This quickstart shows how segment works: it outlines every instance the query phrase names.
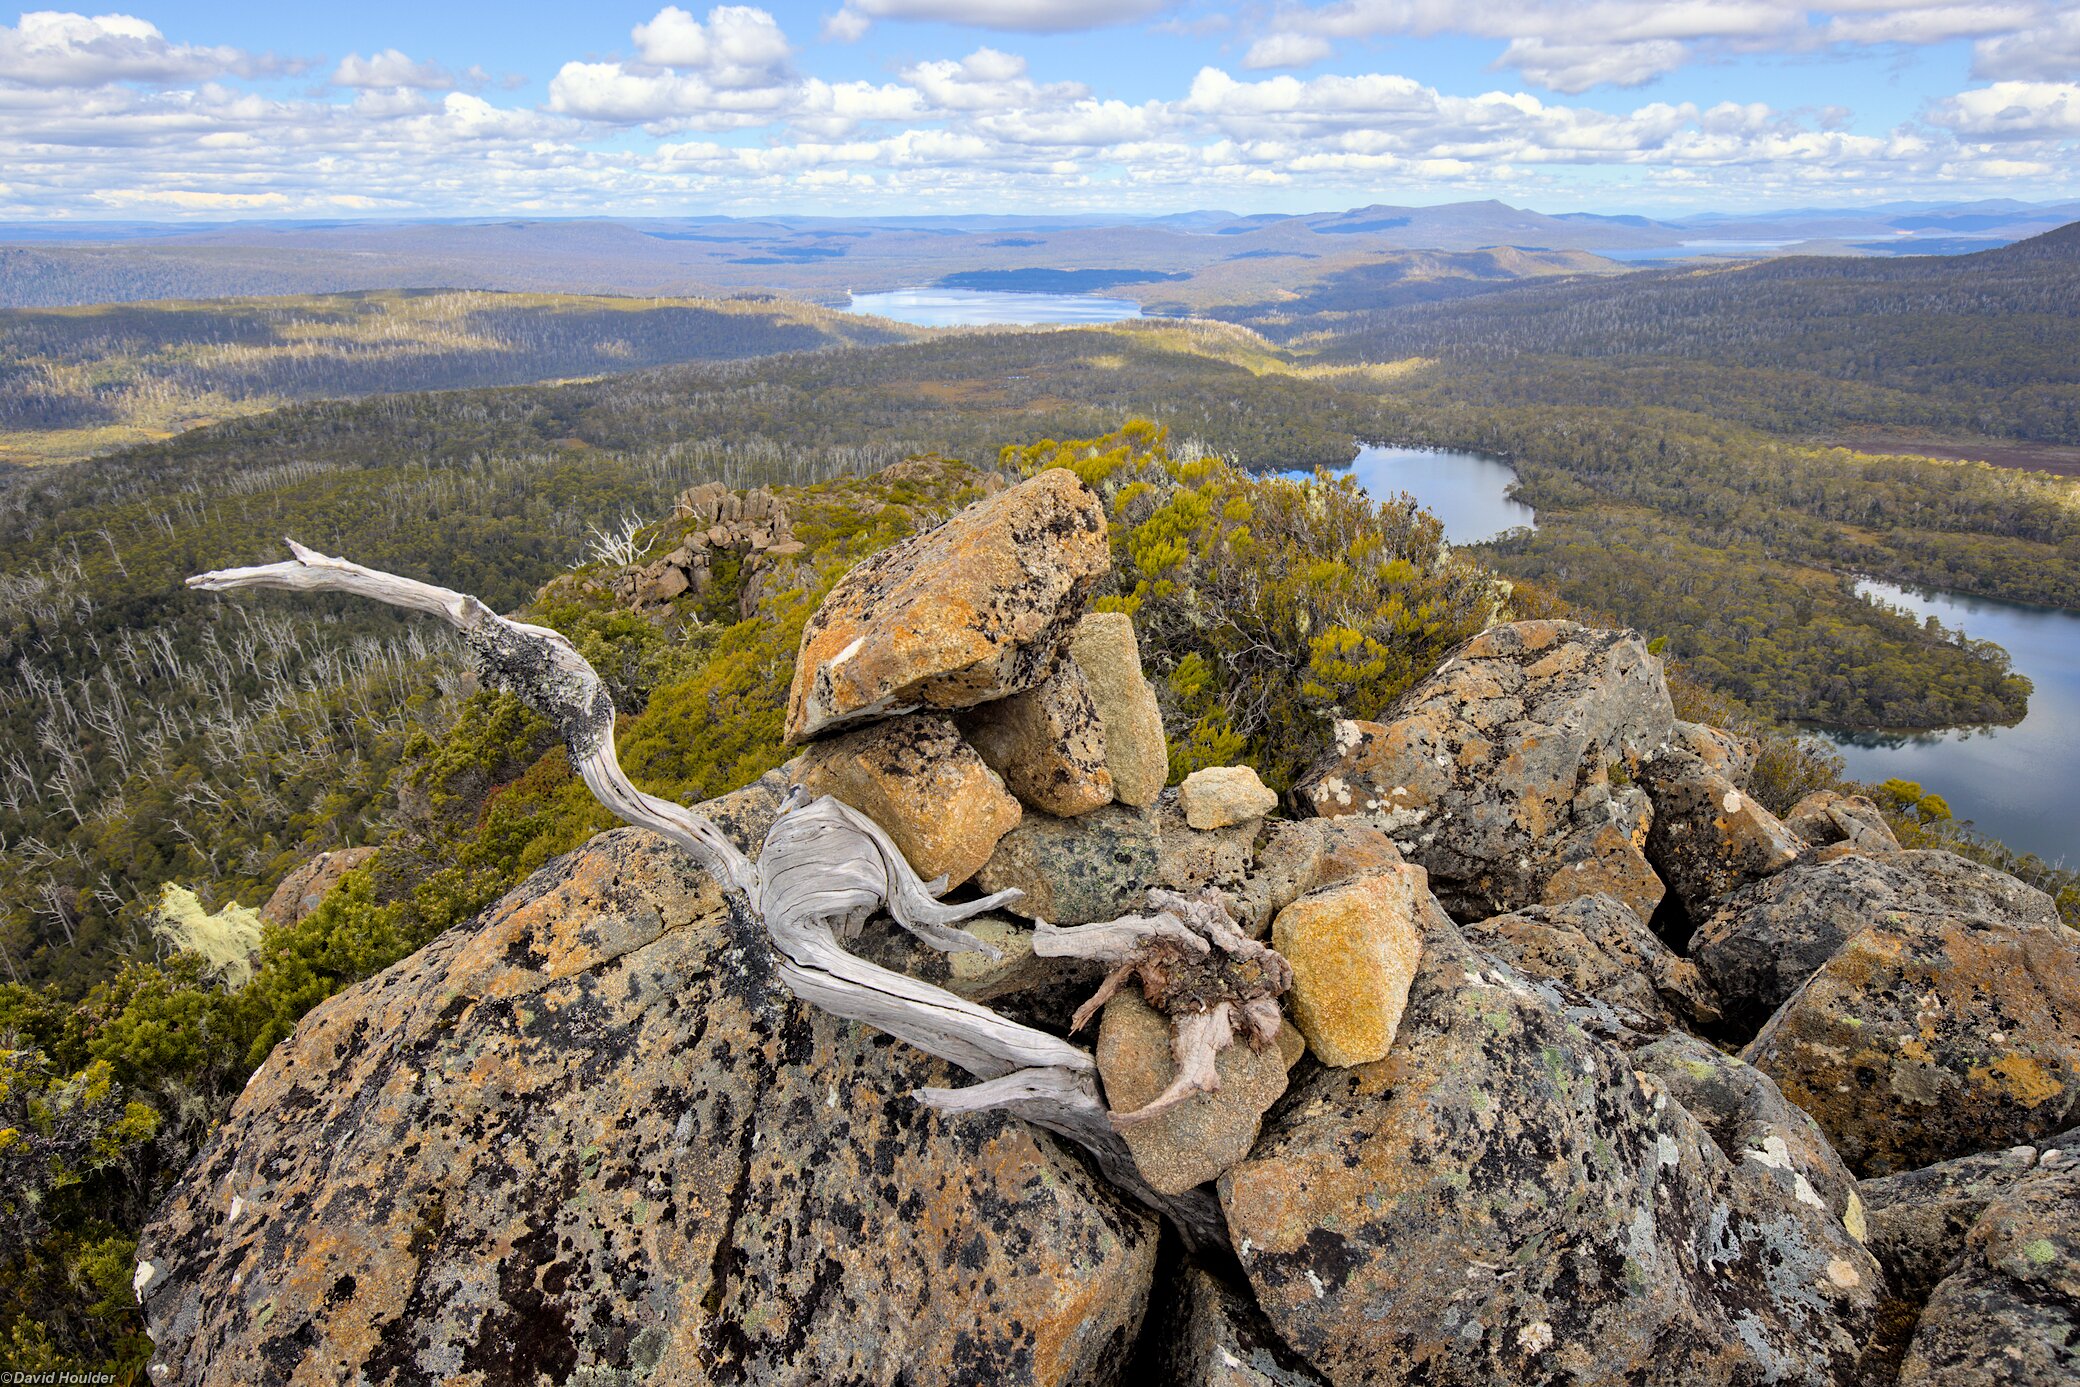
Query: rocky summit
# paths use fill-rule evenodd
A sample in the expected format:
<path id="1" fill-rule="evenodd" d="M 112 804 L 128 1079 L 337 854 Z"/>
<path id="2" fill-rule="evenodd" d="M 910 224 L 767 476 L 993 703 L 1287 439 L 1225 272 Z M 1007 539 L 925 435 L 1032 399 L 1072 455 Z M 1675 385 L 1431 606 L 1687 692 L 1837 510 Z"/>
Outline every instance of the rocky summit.
<path id="1" fill-rule="evenodd" d="M 1676 717 L 1661 663 L 1637 633 L 1540 619 L 1483 630 L 1373 720 L 1324 718 L 1314 766 L 1294 784 L 1175 753 L 1188 728 L 1126 610 L 1090 610 L 1109 569 L 1106 506 L 1059 468 L 1006 487 L 839 578 L 804 628 L 785 717 L 795 760 L 700 810 L 751 855 L 792 795 L 830 796 L 865 814 L 950 901 L 1016 890 L 966 925 L 981 950 L 945 952 L 881 919 L 848 918 L 850 947 L 941 1014 L 988 1012 L 1083 1047 L 1111 1148 L 1037 1125 L 1039 1087 L 987 1112 L 935 1110 L 916 1095 L 976 1082 L 899 1039 L 791 996 L 764 924 L 660 836 L 621 828 L 548 863 L 497 905 L 310 1013 L 268 1059 L 139 1243 L 136 1277 L 163 1384 L 1108 1384 L 1691 1384 L 1718 1387 L 2070 1383 L 2080 1379 L 2080 941 L 2041 894 L 1975 861 L 1901 846 L 1872 801 L 1830 790 L 1774 815 L 1743 737 Z M 1186 907 L 1215 924 L 1134 956 L 1063 952 L 1075 928 Z M 701 492 L 698 517 L 773 554 L 796 541 L 771 497 Z M 279 916 L 297 919 L 343 868 L 325 861 L 292 878 Z M 689 548 L 630 600 L 704 580 Z"/>

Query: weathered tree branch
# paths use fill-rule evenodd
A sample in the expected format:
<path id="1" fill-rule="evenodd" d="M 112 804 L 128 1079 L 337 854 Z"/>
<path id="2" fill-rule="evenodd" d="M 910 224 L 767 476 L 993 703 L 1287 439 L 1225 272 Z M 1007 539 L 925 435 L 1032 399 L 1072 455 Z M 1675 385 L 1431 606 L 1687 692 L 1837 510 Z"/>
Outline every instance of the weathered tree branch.
<path id="1" fill-rule="evenodd" d="M 1099 1096 L 1091 1054 L 932 985 L 863 960 L 843 947 L 876 910 L 885 909 L 901 926 L 940 950 L 995 952 L 956 923 L 1015 897 L 1015 890 L 956 905 L 937 900 L 946 883 L 922 881 L 883 829 L 862 813 L 828 796 L 804 804 L 797 788 L 783 804 L 754 864 L 705 816 L 642 792 L 627 779 L 614 749 L 612 697 L 585 658 L 560 633 L 499 616 L 474 597 L 316 553 L 289 540 L 294 560 L 191 576 L 188 587 L 220 593 L 258 587 L 351 594 L 441 618 L 459 629 L 487 684 L 509 690 L 558 727 L 573 763 L 595 798 L 624 821 L 654 830 L 688 851 L 726 891 L 739 895 L 762 923 L 779 955 L 779 974 L 796 997 L 827 1012 L 879 1028 L 986 1081 L 968 1089 L 920 1089 L 918 1099 L 947 1114 L 999 1108 L 1054 1131 L 1087 1148 L 1110 1180 L 1170 1217 L 1194 1245 L 1226 1243 L 1218 1204 L 1202 1192 L 1172 1198 L 1149 1190 Z M 1076 941 L 1049 951 L 1125 961 L 1134 940 L 1169 939 L 1173 948 L 1208 949 L 1206 940 L 1166 915 L 1050 933 L 1050 939 Z"/>

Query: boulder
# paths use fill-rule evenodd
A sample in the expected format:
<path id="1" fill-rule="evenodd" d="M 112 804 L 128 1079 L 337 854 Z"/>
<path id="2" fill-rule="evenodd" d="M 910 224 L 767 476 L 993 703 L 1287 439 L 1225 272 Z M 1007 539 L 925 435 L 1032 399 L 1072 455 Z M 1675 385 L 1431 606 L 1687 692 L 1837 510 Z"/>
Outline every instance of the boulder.
<path id="1" fill-rule="evenodd" d="M 973 748 L 962 739 L 952 719 L 944 714 L 911 714 L 815 743 L 799 758 L 795 779 L 811 797 L 829 795 L 867 814 L 888 833 L 920 876 L 928 881 L 944 873 L 953 886 L 968 880 L 987 862 L 1001 839 L 1021 822 L 1021 806 Z"/>
<path id="2" fill-rule="evenodd" d="M 1262 1114 L 1286 1091 L 1288 1061 L 1277 1045 L 1255 1050 L 1247 1038 L 1239 1038 L 1215 1060 L 1220 1089 L 1191 1096 L 1172 1109 L 1120 1129 L 1142 1177 L 1158 1194 L 1177 1195 L 1216 1178 L 1247 1155 L 1256 1139 Z M 1115 994 L 1103 1010 L 1097 1045 L 1097 1060 L 1108 1107 L 1119 1113 L 1137 1111 L 1162 1093 L 1176 1076 L 1170 1019 L 1149 1006 L 1133 987 Z"/>
<path id="3" fill-rule="evenodd" d="M 1715 997 L 1692 963 L 1673 954 L 1631 909 L 1612 897 L 1590 894 L 1558 906 L 1538 906 L 1464 926 L 1463 933 L 1469 942 L 1524 973 L 1558 980 L 1590 997 L 1644 1014 L 1664 1026 L 1710 1024 L 1720 1019 Z"/>
<path id="4" fill-rule="evenodd" d="M 1155 804 L 1160 836 L 1158 877 L 1160 885 L 1189 894 L 1208 885 L 1233 893 L 1247 878 L 1254 860 L 1254 846 L 1262 821 L 1254 818 L 1220 829 L 1200 830 L 1191 828 L 1179 803 L 1176 789 L 1162 791 Z"/>
<path id="5" fill-rule="evenodd" d="M 2027 1145 L 1963 1156 L 1917 1169 L 1862 1182 L 1869 1227 L 1869 1245 L 1884 1267 L 1892 1294 L 1916 1309 L 1957 1265 L 1967 1235 L 1991 1202 L 2038 1166 L 2039 1150 Z"/>
<path id="6" fill-rule="evenodd" d="M 1713 899 L 1785 869 L 1805 850 L 1805 843 L 1727 777 L 1687 750 L 1673 747 L 1656 755 L 1641 768 L 1641 779 L 1654 807 L 1645 855 L 1692 916 Z"/>
<path id="7" fill-rule="evenodd" d="M 1409 988 L 1420 958 L 1425 922 L 1436 913 L 1422 868 L 1404 865 L 1360 874 L 1297 899 L 1279 912 L 1272 926 L 1273 946 L 1291 965 L 1294 981 L 1286 999 L 1291 1017 L 1320 1061 L 1333 1066 L 1364 1064 L 1387 1055 L 1401 1019 Z"/>
<path id="8" fill-rule="evenodd" d="M 1144 676 L 1131 618 L 1120 612 L 1094 612 L 1081 618 L 1070 637 L 1070 656 L 1084 674 L 1105 735 L 1105 765 L 1113 778 L 1115 796 L 1123 803 L 1142 808 L 1154 801 L 1168 779 L 1168 750 L 1160 708 L 1153 688 Z"/>
<path id="9" fill-rule="evenodd" d="M 1676 745 L 1699 757 L 1711 769 L 1724 776 L 1738 788 L 1746 790 L 1759 754 L 1759 744 L 1753 739 L 1703 724 L 1679 720 L 1673 726 L 1671 741 Z"/>
<path id="10" fill-rule="evenodd" d="M 1878 806 L 1866 797 L 1825 790 L 1815 792 L 1798 801 L 1784 820 L 1785 826 L 1815 849 L 1836 849 L 1835 856 L 1850 852 L 1881 855 L 1899 852 L 1901 847 Z"/>
<path id="11" fill-rule="evenodd" d="M 915 707 L 968 708 L 1031 688 L 1049 674 L 1092 586 L 1110 567 L 1102 505 L 1072 473 L 1052 468 L 862 562 L 838 581 L 806 624 L 788 701 L 786 740 L 794 744 L 850 724 Z"/>
<path id="12" fill-rule="evenodd" d="M 1260 818 L 1277 807 L 1278 796 L 1266 786 L 1253 768 L 1246 765 L 1199 769 L 1187 776 L 1179 787 L 1179 804 L 1190 828 L 1201 830 L 1214 830 L 1245 823 Z"/>
<path id="13" fill-rule="evenodd" d="M 1635 769 L 1644 755 L 1668 742 L 1674 719 L 1660 665 L 1635 632 L 1594 630 L 1564 621 L 1530 621 L 1492 628 L 1457 648 L 1441 666 L 1400 698 L 1386 722 L 1340 721 L 1331 751 L 1302 779 L 1296 798 L 1320 816 L 1376 815 L 1409 859 L 1425 867 L 1440 900 L 1456 919 L 1478 919 L 1536 903 L 1559 864 L 1552 849 L 1575 834 L 1613 823 L 1611 768 Z"/>
<path id="14" fill-rule="evenodd" d="M 332 888 L 349 873 L 371 861 L 378 851 L 375 847 L 354 847 L 323 852 L 292 870 L 280 883 L 259 912 L 263 921 L 269 925 L 284 926 L 298 923 L 319 905 Z"/>
<path id="15" fill-rule="evenodd" d="M 800 763 L 793 763 L 768 771 L 758 779 L 724 794 L 691 806 L 724 833 L 737 848 L 755 860 L 785 798 L 792 787 Z"/>
<path id="16" fill-rule="evenodd" d="M 2022 923 L 2057 923 L 2056 909 L 2048 897 L 2004 874 L 1943 851 L 1918 851 L 1876 857 L 1854 854 L 1834 860 L 1803 862 L 1713 902 L 1701 915 L 1688 942 L 1689 954 L 1724 1001 L 1729 1019 L 1742 1035 L 1751 1034 L 1853 935 L 1870 924 L 1909 916 L 1932 919 L 1956 916 Z"/>
<path id="17" fill-rule="evenodd" d="M 1890 911 L 1852 936 L 1772 1015 L 1743 1056 L 1774 1079 L 1787 1097 L 1816 1117 L 1850 1168 L 1860 1175 L 1888 1174 L 1979 1151 L 2021 1144 L 2065 1128 L 2080 1114 L 2080 935 L 2059 924 L 2008 921 L 1940 911 Z M 1843 869 L 1859 859 L 1828 864 Z"/>
<path id="18" fill-rule="evenodd" d="M 1083 675 L 1077 664 L 1064 659 L 1038 686 L 971 710 L 958 719 L 965 738 L 1022 802 L 1057 817 L 1073 817 L 1112 802 L 1115 784 L 1106 765 L 1105 736 Z"/>
<path id="19" fill-rule="evenodd" d="M 1659 1383 L 1849 1382 L 1880 1283 L 1877 1265 L 1831 1213 L 1795 1198 L 1757 1162 L 1728 1158 L 1701 1124 L 1656 1080 L 1639 1078 L 1624 1053 L 1582 1034 L 1510 968 L 1480 954 L 1441 918 L 1427 928 L 1419 972 L 1390 1056 L 1374 1065 L 1298 1072 L 1250 1157 L 1219 1182 L 1229 1227 L 1261 1307 L 1283 1340 L 1337 1384 Z"/>
<path id="20" fill-rule="evenodd" d="M 995 851 L 975 876 L 976 885 L 987 894 L 1016 886 L 1025 895 L 1004 907 L 1028 918 L 1043 918 L 1055 924 L 1077 924 L 1114 919 L 1143 908 L 1148 887 L 1159 883 L 1160 833 L 1156 812 L 1114 804 L 1073 819 L 1063 819 L 1031 811 L 997 843 Z"/>
<path id="21" fill-rule="evenodd" d="M 1404 862 L 1391 836 L 1367 818 L 1351 817 L 1274 821 L 1241 882 L 1227 893 L 1237 919 L 1253 934 L 1262 935 L 1278 911 L 1307 892 L 1336 883 L 1363 872 L 1398 867 Z"/>
<path id="22" fill-rule="evenodd" d="M 1204 1268 L 1186 1264 L 1173 1281 L 1161 1323 L 1151 1326 L 1154 1349 L 1145 1376 L 1132 1380 L 1155 1381 L 1171 1387 L 1325 1387 L 1326 1381 L 1278 1338 L 1245 1289 L 1234 1286 Z"/>
<path id="23" fill-rule="evenodd" d="M 942 1120 L 907 1096 L 914 1086 L 966 1081 L 921 1053 L 793 1002 L 772 972 L 768 942 L 679 851 L 652 835 L 624 828 L 550 864 L 478 920 L 315 1009 L 271 1056 L 141 1236 L 137 1285 L 157 1353 L 154 1381 L 189 1384 L 470 1381 L 482 1386 L 635 1380 L 894 1383 L 924 1380 L 1111 1382 L 1138 1330 L 1156 1262 L 1157 1231 L 1054 1140 L 1013 1119 L 980 1114 Z"/>
<path id="24" fill-rule="evenodd" d="M 1541 904 L 1560 905 L 1585 896 L 1606 896 L 1620 901 L 1642 922 L 1651 921 L 1666 895 L 1666 887 L 1644 854 L 1653 814 L 1650 800 L 1635 786 L 1612 791 L 1609 821 L 1583 827 L 1560 841 L 1550 852 L 1555 865 L 1540 894 Z"/>
<path id="25" fill-rule="evenodd" d="M 1990 1203 L 1966 1239 L 1960 1266 L 1930 1294 L 1899 1373 L 1899 1387 L 2068 1387 L 2080 1378 L 2080 1162 L 2069 1159 L 2046 1165 L 2022 1179 Z"/>

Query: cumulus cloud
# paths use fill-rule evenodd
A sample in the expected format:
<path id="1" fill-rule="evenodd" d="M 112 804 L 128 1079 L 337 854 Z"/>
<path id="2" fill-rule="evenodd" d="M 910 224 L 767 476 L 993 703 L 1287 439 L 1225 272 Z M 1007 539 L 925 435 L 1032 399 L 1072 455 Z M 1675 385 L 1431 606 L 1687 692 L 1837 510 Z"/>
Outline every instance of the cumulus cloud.
<path id="1" fill-rule="evenodd" d="M 1002 30 L 1038 33 L 1063 32 L 1107 27 L 1149 18 L 1171 7 L 1173 0 L 850 0 L 840 14 L 844 24 L 833 36 L 855 39 L 865 32 L 865 26 L 873 20 L 931 21 Z"/>
<path id="2" fill-rule="evenodd" d="M 2060 80 L 2080 76 L 2080 9 L 2065 8 L 2011 34 L 1987 38 L 1975 44 L 1972 74 L 1976 78 Z"/>
<path id="3" fill-rule="evenodd" d="M 677 6 L 668 6 L 630 32 L 638 51 L 638 62 L 569 62 L 550 80 L 550 110 L 586 119 L 613 123 L 721 128 L 757 123 L 784 111 L 793 82 L 786 69 L 792 49 L 772 14 L 750 6 L 726 5 L 710 9 L 704 23 Z"/>
<path id="4" fill-rule="evenodd" d="M 16 27 L 0 26 L 0 80 L 44 88 L 99 86 L 115 82 L 173 83 L 215 77 L 248 66 L 248 56 L 236 48 L 171 43 L 152 23 L 129 15 L 113 14 L 90 17 L 74 13 L 44 11 L 21 14 Z"/>
<path id="5" fill-rule="evenodd" d="M 704 24 L 677 6 L 667 6 L 648 22 L 636 25 L 632 31 L 642 63 L 704 73 L 718 85 L 756 86 L 784 66 L 792 49 L 772 14 L 750 6 L 728 5 L 711 9 Z"/>
<path id="6" fill-rule="evenodd" d="M 1963 136 L 1982 141 L 2047 140 L 2080 136 L 2080 84 L 2069 82 L 2005 81 L 1958 94 L 1935 105 L 1930 114 L 1932 122 Z"/>
<path id="7" fill-rule="evenodd" d="M 1320 35 L 1291 32 L 1277 32 L 1256 40 L 1249 48 L 1243 61 L 1243 67 L 1253 70 L 1307 67 L 1326 58 L 1334 51 L 1331 42 Z"/>
<path id="8" fill-rule="evenodd" d="M 1663 39 L 1599 45 L 1555 42 L 1540 38 L 1514 39 L 1495 65 L 1515 69 L 1535 85 L 1568 94 L 1577 94 L 1598 86 L 1636 87 L 1680 67 L 1687 59 L 1687 49 L 1679 42 Z"/>
<path id="9" fill-rule="evenodd" d="M 444 90 L 459 85 L 454 76 L 437 63 L 414 61 L 397 48 L 388 48 L 365 58 L 352 52 L 341 61 L 331 78 L 334 85 L 350 88 L 405 88 L 425 90 Z"/>

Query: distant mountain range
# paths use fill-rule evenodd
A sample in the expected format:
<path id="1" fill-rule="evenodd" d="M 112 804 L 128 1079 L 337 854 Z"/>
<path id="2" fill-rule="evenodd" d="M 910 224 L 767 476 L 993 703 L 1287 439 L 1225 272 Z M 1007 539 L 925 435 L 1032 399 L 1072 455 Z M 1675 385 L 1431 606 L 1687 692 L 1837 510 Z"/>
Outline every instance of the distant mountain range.
<path id="1" fill-rule="evenodd" d="M 838 305 L 851 293 L 932 284 L 1074 284 L 1196 312 L 1206 295 L 1179 290 L 1178 281 L 1209 278 L 1228 286 L 1245 277 L 1217 268 L 1240 261 L 1249 267 L 1244 301 L 1267 301 L 1398 253 L 1516 250 L 1538 254 L 1588 253 L 1618 262 L 1804 254 L 1852 255 L 1951 254 L 1999 246 L 2080 219 L 2080 203 L 2035 204 L 2006 200 L 1953 204 L 1910 203 L 1662 218 L 1586 213 L 1545 214 L 1490 200 L 1424 207 L 1382 205 L 1298 215 L 1193 211 L 1162 216 L 692 217 L 669 219 L 235 222 L 219 224 L 0 224 L 0 306 L 57 306 L 104 302 L 435 287 L 659 295 L 773 292 Z"/>

